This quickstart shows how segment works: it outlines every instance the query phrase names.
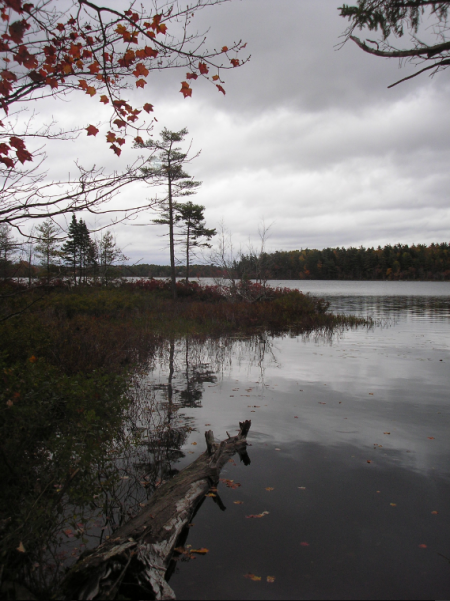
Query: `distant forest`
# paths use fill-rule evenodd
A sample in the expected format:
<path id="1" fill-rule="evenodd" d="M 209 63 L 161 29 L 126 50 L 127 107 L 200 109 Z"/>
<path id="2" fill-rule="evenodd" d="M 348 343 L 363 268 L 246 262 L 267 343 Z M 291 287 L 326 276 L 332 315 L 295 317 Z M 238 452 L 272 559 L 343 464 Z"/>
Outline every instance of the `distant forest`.
<path id="1" fill-rule="evenodd" d="M 278 251 L 260 256 L 252 255 L 242 256 L 236 267 L 239 276 L 255 277 L 258 272 L 264 277 L 271 279 L 356 280 L 450 280 L 450 245 L 446 243 L 427 245 L 420 244 L 411 246 L 399 244 L 393 246 L 388 245 L 383 248 L 328 248 L 321 250 L 310 249 L 289 251 Z"/>
<path id="2" fill-rule="evenodd" d="M 411 246 L 399 244 L 376 248 L 327 248 L 322 250 L 310 249 L 287 251 L 278 251 L 270 253 L 243 255 L 230 266 L 237 277 L 289 280 L 293 279 L 328 280 L 450 280 L 450 245 L 446 243 L 426 245 L 421 244 Z M 118 267 L 122 276 L 153 277 L 170 277 L 170 267 L 157 265 L 136 265 Z M 196 265 L 191 268 L 192 277 L 221 277 L 224 268 L 211 265 Z M 185 268 L 181 265 L 177 270 L 177 275 L 185 276 Z"/>

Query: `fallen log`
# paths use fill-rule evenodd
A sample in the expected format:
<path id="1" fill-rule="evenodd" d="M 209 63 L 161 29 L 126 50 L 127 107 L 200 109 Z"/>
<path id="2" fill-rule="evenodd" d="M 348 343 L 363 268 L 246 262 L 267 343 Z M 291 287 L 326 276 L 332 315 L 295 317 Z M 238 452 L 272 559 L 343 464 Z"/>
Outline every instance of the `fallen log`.
<path id="1" fill-rule="evenodd" d="M 237 452 L 247 466 L 250 462 L 246 450 L 246 437 L 252 422 L 248 420 L 240 424 L 239 434 L 215 444 L 212 430 L 205 432 L 207 448 L 196 460 L 156 490 L 149 503 L 137 516 L 114 532 L 110 538 L 77 562 L 66 574 L 53 598 L 62 600 L 115 599 L 126 575 L 127 598 L 134 586 L 137 599 L 175 599 L 174 592 L 166 581 L 165 577 L 174 549 L 181 534 L 191 521 L 194 513 L 210 489 L 218 484 L 220 472 L 227 461 Z"/>

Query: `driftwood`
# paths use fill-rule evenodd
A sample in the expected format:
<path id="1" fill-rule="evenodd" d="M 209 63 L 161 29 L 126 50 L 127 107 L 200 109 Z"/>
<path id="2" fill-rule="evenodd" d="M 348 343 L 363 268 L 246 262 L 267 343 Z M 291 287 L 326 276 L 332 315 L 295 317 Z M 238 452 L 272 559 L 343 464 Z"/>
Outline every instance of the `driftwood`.
<path id="1" fill-rule="evenodd" d="M 175 547 L 182 533 L 190 522 L 195 511 L 211 487 L 217 485 L 221 469 L 236 451 L 247 466 L 250 462 L 246 450 L 246 437 L 251 425 L 251 420 L 240 423 L 240 433 L 217 444 L 211 430 L 205 433 L 207 450 L 190 465 L 181 471 L 172 479 L 166 482 L 155 492 L 147 506 L 134 518 L 114 532 L 112 536 L 92 552 L 82 558 L 68 571 L 53 599 L 114 599 L 126 577 L 126 596 L 135 596 L 131 589 L 135 589 L 136 599 L 175 599 L 175 594 L 166 581 L 165 576 Z"/>

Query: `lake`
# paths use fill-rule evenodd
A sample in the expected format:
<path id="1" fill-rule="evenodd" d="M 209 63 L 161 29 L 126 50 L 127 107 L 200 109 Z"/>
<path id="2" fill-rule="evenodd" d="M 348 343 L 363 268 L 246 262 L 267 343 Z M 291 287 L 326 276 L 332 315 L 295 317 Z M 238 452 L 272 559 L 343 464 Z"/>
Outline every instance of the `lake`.
<path id="1" fill-rule="evenodd" d="M 38 560 L 31 563 L 26 579 L 38 590 L 53 590 L 65 571 L 83 551 L 96 546 L 148 503 L 155 489 L 206 450 L 204 431 L 212 429 L 218 441 L 237 431 L 239 422 L 251 418 L 247 467 L 236 456 L 223 469 L 216 497 L 205 497 L 180 545 L 194 549 L 205 548 L 209 551 L 190 560 L 187 554 L 176 554 L 169 570 L 169 583 L 179 599 L 450 599 L 450 491 L 449 444 L 450 282 L 419 282 L 275 281 L 270 284 L 295 288 L 328 299 L 332 311 L 373 318 L 373 326 L 298 334 L 293 331 L 272 335 L 259 331 L 253 335 L 164 341 L 150 362 L 142 366 L 132 385 L 132 399 L 112 446 L 76 447 L 83 473 L 58 506 Z M 124 598 L 143 598 L 141 594 L 131 595 L 124 580 Z M 55 483 L 58 495 L 64 485 Z"/>
<path id="2" fill-rule="evenodd" d="M 148 382 L 167 400 L 168 378 L 178 427 L 188 426 L 187 434 L 170 468 L 179 470 L 204 450 L 204 430 L 212 429 L 219 440 L 236 431 L 239 421 L 253 420 L 248 439 L 251 465 L 245 467 L 237 458 L 222 473 L 222 478 L 235 481 L 236 488 L 221 483 L 217 491 L 226 510 L 207 497 L 195 517 L 186 544 L 209 549 L 208 554 L 189 561 L 176 561 L 169 583 L 179 599 L 422 599 L 450 597 L 450 484 L 449 443 L 450 283 L 392 282 L 289 281 L 272 283 L 327 297 L 333 311 L 372 316 L 378 321 L 374 327 L 348 330 L 330 336 L 264 335 L 244 340 L 225 339 L 207 344 L 175 342 L 148 375 Z"/>

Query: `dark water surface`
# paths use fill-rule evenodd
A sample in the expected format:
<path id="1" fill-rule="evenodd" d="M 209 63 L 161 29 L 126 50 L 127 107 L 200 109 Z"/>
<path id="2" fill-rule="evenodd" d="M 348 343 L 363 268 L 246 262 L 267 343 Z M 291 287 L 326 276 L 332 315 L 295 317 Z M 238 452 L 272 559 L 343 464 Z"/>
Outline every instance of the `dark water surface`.
<path id="1" fill-rule="evenodd" d="M 179 429 L 188 423 L 179 451 L 166 469 L 180 469 L 204 450 L 204 430 L 212 429 L 219 440 L 235 431 L 240 420 L 253 420 L 249 436 L 251 465 L 246 467 L 236 458 L 221 475 L 241 485 L 234 490 L 221 483 L 218 492 L 226 510 L 222 511 L 212 498 L 206 498 L 196 515 L 186 544 L 210 549 L 208 554 L 187 562 L 177 561 L 170 582 L 179 599 L 450 599 L 450 452 L 449 435 L 450 409 L 450 283 L 320 282 L 281 282 L 329 298 L 332 310 L 377 317 L 378 326 L 346 331 L 331 337 L 289 335 L 217 341 L 204 345 L 174 343 L 147 378 L 147 384 L 167 396 Z M 245 517 L 265 513 L 260 519 Z M 262 578 L 251 580 L 248 574 Z"/>

